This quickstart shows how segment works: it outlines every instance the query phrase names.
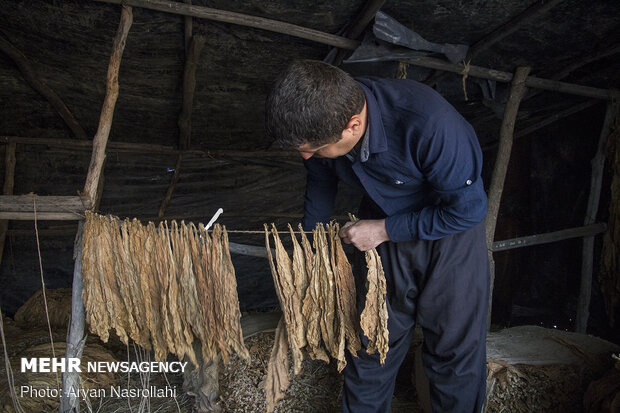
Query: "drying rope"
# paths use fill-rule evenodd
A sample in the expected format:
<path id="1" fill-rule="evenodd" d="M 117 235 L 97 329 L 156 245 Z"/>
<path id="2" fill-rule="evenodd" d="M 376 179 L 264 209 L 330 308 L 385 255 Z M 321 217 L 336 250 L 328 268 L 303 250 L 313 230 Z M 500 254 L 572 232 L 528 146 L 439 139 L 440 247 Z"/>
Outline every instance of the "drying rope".
<path id="1" fill-rule="evenodd" d="M 46 315 L 48 330 L 49 331 L 50 343 L 53 357 L 56 358 L 50 320 L 49 316 L 49 312 L 46 294 L 46 290 L 43 272 L 38 229 L 37 220 L 37 214 L 36 195 L 33 199 L 34 223 L 37 245 L 38 256 L 40 268 L 42 290 L 42 294 L 44 302 L 44 306 Z M 60 382 L 57 370 L 56 371 L 56 375 L 57 387 L 60 383 Z"/>

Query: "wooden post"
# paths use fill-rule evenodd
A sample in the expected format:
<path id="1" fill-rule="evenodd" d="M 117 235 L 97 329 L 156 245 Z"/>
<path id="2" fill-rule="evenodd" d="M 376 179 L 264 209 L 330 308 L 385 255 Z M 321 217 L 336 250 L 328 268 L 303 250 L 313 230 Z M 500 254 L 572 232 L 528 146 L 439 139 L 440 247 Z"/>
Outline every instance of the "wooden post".
<path id="1" fill-rule="evenodd" d="M 611 132 L 617 112 L 617 101 L 613 100 L 608 103 L 606 113 L 599 140 L 596 153 L 591 163 L 592 167 L 592 171 L 589 197 L 584 221 L 584 225 L 589 225 L 595 222 L 599 204 L 601 191 L 605 158 L 605 149 L 607 138 Z M 594 241 L 594 236 L 588 236 L 583 239 L 582 261 L 580 291 L 578 300 L 575 327 L 575 331 L 579 333 L 586 333 L 589 315 L 589 308 L 591 296 L 592 275 L 593 269 Z"/>
<path id="2" fill-rule="evenodd" d="M 78 229 L 74 245 L 74 258 L 75 262 L 72 289 L 72 303 L 70 323 L 67 333 L 65 358 L 76 358 L 81 359 L 86 340 L 84 332 L 85 322 L 85 310 L 81 295 L 82 293 L 82 275 L 81 271 L 82 253 L 82 238 L 84 222 L 82 219 L 78 225 Z M 79 397 L 75 396 L 79 394 L 79 372 L 64 372 L 62 375 L 62 390 L 59 411 L 60 413 L 79 412 Z"/>
<path id="3" fill-rule="evenodd" d="M 87 140 L 87 135 L 66 105 L 56 93 L 38 77 L 35 71 L 24 54 L 10 43 L 7 39 L 0 35 L 0 50 L 10 57 L 16 65 L 24 78 L 31 87 L 45 98 L 54 108 L 69 128 L 78 139 Z"/>
<path id="4" fill-rule="evenodd" d="M 118 95 L 118 76 L 120 64 L 126 41 L 127 35 L 132 24 L 132 8 L 124 5 L 123 4 L 119 26 L 114 40 L 113 47 L 107 74 L 107 81 L 106 94 L 101 112 L 99 124 L 97 132 L 93 140 L 93 151 L 84 188 L 84 194 L 94 200 L 97 193 L 97 188 L 105 157 L 105 152 L 113 117 L 115 105 Z"/>
<path id="5" fill-rule="evenodd" d="M 491 184 L 489 188 L 488 213 L 485 220 L 486 234 L 486 238 L 488 249 L 488 255 L 490 267 L 490 279 L 489 302 L 487 326 L 490 327 L 495 267 L 492 252 L 492 247 L 503 188 L 511 152 L 515 123 L 520 103 L 526 89 L 525 82 L 530 71 L 530 67 L 520 67 L 516 69 L 512 82 L 511 89 L 505 109 L 500 131 L 499 146 L 492 176 Z"/>
<path id="6" fill-rule="evenodd" d="M 16 152 L 16 143 L 12 143 L 6 146 L 5 159 L 5 175 L 3 189 L 4 195 L 12 195 L 14 188 L 14 173 L 16 162 L 15 152 Z M 0 263 L 2 262 L 3 254 L 8 227 L 8 220 L 1 219 L 0 222 Z"/>

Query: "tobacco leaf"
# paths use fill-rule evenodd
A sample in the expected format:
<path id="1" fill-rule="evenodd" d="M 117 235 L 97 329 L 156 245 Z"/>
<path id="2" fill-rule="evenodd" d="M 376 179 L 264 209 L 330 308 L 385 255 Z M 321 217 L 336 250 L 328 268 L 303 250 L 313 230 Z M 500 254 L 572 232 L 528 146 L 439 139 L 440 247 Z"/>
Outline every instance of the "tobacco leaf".
<path id="1" fill-rule="evenodd" d="M 295 310 L 299 307 L 299 303 L 293 278 L 292 267 L 292 263 L 282 243 L 274 224 L 271 232 L 274 239 L 274 244 L 276 255 L 276 260 L 277 276 L 274 280 L 279 286 L 281 301 L 281 305 L 284 316 L 288 339 L 293 358 L 294 374 L 298 374 L 301 370 L 301 363 L 303 359 L 302 347 L 299 342 L 297 332 L 299 323 L 303 326 L 301 315 Z"/>
<path id="2" fill-rule="evenodd" d="M 241 318 L 237 293 L 237 286 L 235 272 L 230 254 L 228 236 L 226 228 L 222 226 L 222 247 L 223 257 L 222 255 L 223 270 L 224 302 L 226 306 L 226 319 L 227 323 L 226 327 L 227 339 L 228 345 L 242 358 L 246 360 L 250 359 L 249 352 L 244 343 L 240 320 Z"/>
<path id="3" fill-rule="evenodd" d="M 285 390 L 289 387 L 290 381 L 289 375 L 288 348 L 288 341 L 286 335 L 284 316 L 280 318 L 275 334 L 274 343 L 268 365 L 266 377 L 264 383 L 264 387 L 267 404 L 267 413 L 273 412 L 278 402 L 284 398 L 285 394 Z"/>

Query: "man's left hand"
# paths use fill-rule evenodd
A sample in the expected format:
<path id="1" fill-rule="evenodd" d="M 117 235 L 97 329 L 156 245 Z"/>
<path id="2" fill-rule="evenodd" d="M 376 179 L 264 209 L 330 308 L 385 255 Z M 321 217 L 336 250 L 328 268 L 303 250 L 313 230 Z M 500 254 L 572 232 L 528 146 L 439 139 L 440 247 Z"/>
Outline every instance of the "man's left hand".
<path id="1" fill-rule="evenodd" d="M 367 251 L 377 246 L 383 242 L 390 240 L 385 226 L 385 219 L 379 220 L 362 220 L 355 222 L 347 222 L 341 229 L 339 233 L 345 243 L 352 244 L 361 251 Z"/>

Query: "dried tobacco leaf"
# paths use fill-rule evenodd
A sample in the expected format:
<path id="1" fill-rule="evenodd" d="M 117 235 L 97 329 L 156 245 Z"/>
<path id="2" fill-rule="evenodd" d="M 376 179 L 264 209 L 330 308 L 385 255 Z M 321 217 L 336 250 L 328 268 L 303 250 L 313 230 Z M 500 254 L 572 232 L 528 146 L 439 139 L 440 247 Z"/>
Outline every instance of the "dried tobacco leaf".
<path id="1" fill-rule="evenodd" d="M 293 280 L 292 263 L 282 243 L 274 224 L 272 224 L 272 233 L 274 240 L 274 244 L 276 255 L 277 281 L 279 285 L 281 300 L 281 305 L 285 320 L 289 345 L 293 358 L 294 374 L 298 374 L 301 370 L 301 363 L 303 360 L 303 355 L 301 351 L 302 346 L 300 344 L 296 333 L 300 324 L 303 326 L 303 321 L 300 314 L 295 310 L 300 307 L 300 303 Z"/>
<path id="2" fill-rule="evenodd" d="M 273 412 L 278 402 L 285 397 L 285 391 L 288 387 L 290 383 L 289 373 L 288 350 L 288 341 L 286 335 L 284 316 L 282 316 L 279 321 L 275 334 L 274 344 L 268 365 L 264 386 L 267 404 L 267 413 Z"/>
<path id="3" fill-rule="evenodd" d="M 228 235 L 225 227 L 222 227 L 222 249 L 223 253 L 222 260 L 224 272 L 223 275 L 223 285 L 225 289 L 224 294 L 224 302 L 226 305 L 226 319 L 227 323 L 226 328 L 228 344 L 240 357 L 246 360 L 250 359 L 249 352 L 244 343 L 240 320 L 241 318 L 237 293 L 237 286 L 235 272 L 230 254 L 229 247 Z"/>
<path id="4" fill-rule="evenodd" d="M 103 342 L 107 342 L 109 338 L 109 330 L 111 327 L 108 313 L 105 309 L 105 299 L 101 283 L 100 274 L 97 270 L 97 251 L 99 247 L 98 243 L 101 227 L 101 223 L 96 214 L 86 210 L 86 220 L 84 226 L 82 242 L 82 271 L 83 285 L 82 298 L 85 305 L 86 315 L 86 320 L 92 333 L 99 335 Z"/>

